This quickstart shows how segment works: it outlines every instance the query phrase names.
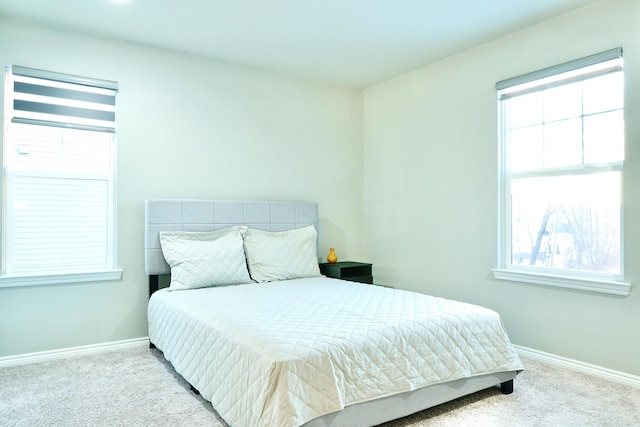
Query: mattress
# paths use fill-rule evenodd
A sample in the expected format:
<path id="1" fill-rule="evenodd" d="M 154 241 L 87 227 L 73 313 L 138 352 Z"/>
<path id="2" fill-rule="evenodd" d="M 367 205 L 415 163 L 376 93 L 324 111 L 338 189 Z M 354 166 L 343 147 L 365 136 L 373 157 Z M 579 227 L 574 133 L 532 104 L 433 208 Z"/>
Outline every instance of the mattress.
<path id="1" fill-rule="evenodd" d="M 522 370 L 522 365 L 508 338 L 499 315 L 490 309 L 461 302 L 410 292 L 322 277 L 182 291 L 161 290 L 152 294 L 148 309 L 149 337 L 182 376 L 207 399 L 226 422 L 233 426 L 272 426 L 295 427 L 320 416 L 341 410 L 347 406 L 440 383 L 497 372 Z"/>

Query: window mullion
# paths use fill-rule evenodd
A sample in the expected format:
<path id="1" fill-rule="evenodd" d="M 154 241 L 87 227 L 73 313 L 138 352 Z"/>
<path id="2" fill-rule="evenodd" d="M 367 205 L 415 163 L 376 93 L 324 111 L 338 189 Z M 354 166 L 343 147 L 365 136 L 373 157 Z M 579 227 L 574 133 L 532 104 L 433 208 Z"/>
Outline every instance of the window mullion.
<path id="1" fill-rule="evenodd" d="M 545 169 L 523 172 L 511 172 L 508 176 L 509 179 L 514 179 L 534 177 L 549 177 L 571 175 L 581 175 L 615 171 L 622 171 L 623 166 L 622 162 L 612 162 L 614 163 L 586 165 L 582 165 L 568 168 Z"/>

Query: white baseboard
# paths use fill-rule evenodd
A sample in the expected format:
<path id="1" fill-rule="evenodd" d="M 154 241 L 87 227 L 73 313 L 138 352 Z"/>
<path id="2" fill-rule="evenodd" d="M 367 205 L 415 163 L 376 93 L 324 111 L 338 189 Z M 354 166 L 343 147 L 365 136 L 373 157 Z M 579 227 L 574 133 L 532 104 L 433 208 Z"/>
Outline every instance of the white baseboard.
<path id="1" fill-rule="evenodd" d="M 523 356 L 546 363 L 602 378 L 614 382 L 635 387 L 640 389 L 640 376 L 637 376 L 614 370 L 563 357 L 516 345 L 514 345 L 518 353 Z"/>
<path id="2" fill-rule="evenodd" d="M 63 359 L 99 353 L 116 350 L 145 346 L 149 346 L 149 341 L 148 337 L 143 337 L 139 338 L 131 339 L 75 347 L 30 353 L 11 356 L 0 357 L 0 368 L 5 367 L 33 363 Z"/>

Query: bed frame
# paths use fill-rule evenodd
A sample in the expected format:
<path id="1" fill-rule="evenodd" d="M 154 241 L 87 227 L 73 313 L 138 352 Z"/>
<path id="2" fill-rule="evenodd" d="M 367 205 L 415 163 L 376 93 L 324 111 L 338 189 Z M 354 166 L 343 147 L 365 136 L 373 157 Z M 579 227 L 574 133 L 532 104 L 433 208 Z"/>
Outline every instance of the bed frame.
<path id="1" fill-rule="evenodd" d="M 310 202 L 278 201 L 241 201 L 219 200 L 169 199 L 147 199 L 145 207 L 145 270 L 149 278 L 149 295 L 158 290 L 161 275 L 170 274 L 170 268 L 163 256 L 160 245 L 159 232 L 176 230 L 187 231 L 211 231 L 234 225 L 246 225 L 250 227 L 270 231 L 282 231 L 313 225 L 318 229 L 318 208 L 316 203 Z M 518 371 L 507 371 L 488 375 L 478 376 L 430 386 L 410 392 L 403 393 L 349 406 L 340 411 L 322 416 L 306 423 L 304 427 L 366 426 L 376 425 L 412 414 L 475 392 L 500 385 L 502 394 L 509 394 L 513 392 L 513 381 Z"/>

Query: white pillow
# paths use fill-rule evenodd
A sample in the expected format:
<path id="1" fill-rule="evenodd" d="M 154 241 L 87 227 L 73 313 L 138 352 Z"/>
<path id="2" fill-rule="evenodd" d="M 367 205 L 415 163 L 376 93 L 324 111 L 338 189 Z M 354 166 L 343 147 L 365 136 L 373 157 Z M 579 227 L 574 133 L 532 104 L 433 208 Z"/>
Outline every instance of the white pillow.
<path id="1" fill-rule="evenodd" d="M 160 231 L 160 238 L 161 246 L 165 258 L 171 269 L 171 277 L 170 290 L 181 290 L 215 286 L 240 284 L 251 282 L 247 269 L 243 246 L 243 236 L 247 227 L 235 226 L 211 232 Z"/>
<path id="2" fill-rule="evenodd" d="M 264 282 L 297 278 L 321 276 L 318 265 L 317 250 L 317 234 L 314 226 L 312 225 L 303 228 L 279 232 L 271 232 L 249 228 L 246 232 L 244 238 L 245 250 L 251 278 L 258 282 Z"/>

